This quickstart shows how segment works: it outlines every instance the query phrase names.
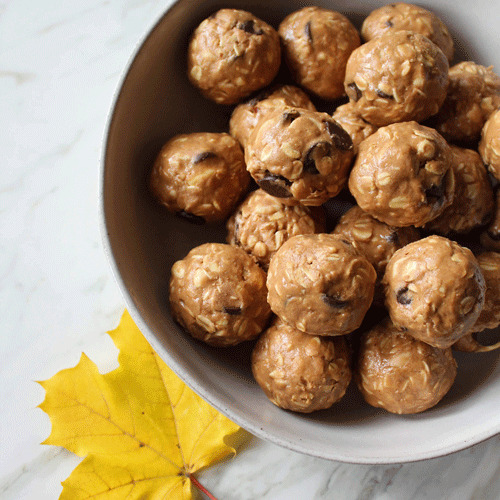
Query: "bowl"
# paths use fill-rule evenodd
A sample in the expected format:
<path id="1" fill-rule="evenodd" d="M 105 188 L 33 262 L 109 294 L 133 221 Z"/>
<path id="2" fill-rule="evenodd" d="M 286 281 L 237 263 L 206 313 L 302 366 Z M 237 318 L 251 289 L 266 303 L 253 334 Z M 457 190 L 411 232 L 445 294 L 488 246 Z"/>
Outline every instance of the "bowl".
<path id="1" fill-rule="evenodd" d="M 465 448 L 500 432 L 500 352 L 472 354 L 457 353 L 458 376 L 451 390 L 437 406 L 421 414 L 398 416 L 367 406 L 352 383 L 344 398 L 330 409 L 307 415 L 297 414 L 282 410 L 272 404 L 253 379 L 248 361 L 253 344 L 248 342 L 232 348 L 212 348 L 193 339 L 172 320 L 168 305 L 168 285 L 171 266 L 192 248 L 207 241 L 225 241 L 224 224 L 198 226 L 173 216 L 153 200 L 147 188 L 147 177 L 157 153 L 166 140 L 175 134 L 199 131 L 227 131 L 231 108 L 208 101 L 189 83 L 186 74 L 186 52 L 190 34 L 201 21 L 219 8 L 228 7 L 248 10 L 276 27 L 287 14 L 304 6 L 300 0 L 215 1 L 179 0 L 173 4 L 144 38 L 131 59 L 113 103 L 107 131 L 101 175 L 101 219 L 104 244 L 113 271 L 132 317 L 155 350 L 186 384 L 222 413 L 254 435 L 295 451 L 322 458 L 353 463 L 382 464 L 407 462 L 435 457 Z M 500 5 L 466 0 L 458 4 L 453 0 L 428 0 L 420 3 L 440 15 L 455 38 L 458 60 L 471 60 L 500 69 L 500 52 L 495 44 Z M 364 17 L 383 3 L 375 1 L 317 1 L 313 4 L 342 12 L 359 27 Z"/>

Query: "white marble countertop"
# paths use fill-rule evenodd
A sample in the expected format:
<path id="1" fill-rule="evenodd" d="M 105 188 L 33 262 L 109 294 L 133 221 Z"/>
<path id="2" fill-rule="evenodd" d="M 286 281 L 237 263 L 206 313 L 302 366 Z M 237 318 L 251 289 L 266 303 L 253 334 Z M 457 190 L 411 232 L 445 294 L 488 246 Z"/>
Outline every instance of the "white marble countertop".
<path id="1" fill-rule="evenodd" d="M 2 154 L 0 185 L 0 359 L 0 499 L 57 499 L 63 481 L 80 460 L 62 449 L 39 445 L 50 434 L 50 419 L 37 407 L 45 393 L 35 381 L 47 379 L 60 370 L 77 364 L 82 350 L 105 371 L 116 363 L 116 350 L 105 332 L 115 327 L 125 306 L 106 260 L 101 243 L 98 216 L 99 161 L 108 112 L 122 72 L 137 42 L 170 3 L 151 0 L 0 0 L 0 150 Z M 500 499 L 500 440 L 498 436 L 464 451 L 446 457 L 410 464 L 383 466 L 355 465 L 331 462 L 301 455 L 255 438 L 235 459 L 201 473 L 200 480 L 220 499 L 335 499 L 407 498 Z"/>

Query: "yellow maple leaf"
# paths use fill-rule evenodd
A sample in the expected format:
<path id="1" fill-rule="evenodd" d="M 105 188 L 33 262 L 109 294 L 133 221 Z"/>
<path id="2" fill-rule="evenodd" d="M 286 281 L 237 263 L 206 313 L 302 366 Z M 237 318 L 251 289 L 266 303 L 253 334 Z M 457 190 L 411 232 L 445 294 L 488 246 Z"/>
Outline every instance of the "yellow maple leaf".
<path id="1" fill-rule="evenodd" d="M 77 366 L 59 372 L 50 379 L 40 382 L 46 393 L 40 408 L 48 414 L 52 423 L 51 435 L 41 444 L 61 446 L 85 458 L 63 484 L 61 499 L 113 498 L 192 499 L 192 484 L 202 488 L 193 475 L 197 471 L 237 452 L 235 448 L 249 438 L 248 434 L 205 402 L 179 379 L 158 356 L 136 326 L 126 310 L 117 328 L 109 333 L 120 352 L 118 356 L 119 367 L 107 374 L 100 374 L 96 365 L 83 353 Z"/>

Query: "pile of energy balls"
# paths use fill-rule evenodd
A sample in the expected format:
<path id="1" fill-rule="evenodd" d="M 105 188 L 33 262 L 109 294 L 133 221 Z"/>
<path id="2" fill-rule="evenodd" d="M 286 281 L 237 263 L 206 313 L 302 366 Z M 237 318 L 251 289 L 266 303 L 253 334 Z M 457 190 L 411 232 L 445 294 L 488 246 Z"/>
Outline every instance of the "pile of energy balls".
<path id="1" fill-rule="evenodd" d="M 227 243 L 206 243 L 193 249 L 171 269 L 170 304 L 173 317 L 193 337 L 214 346 L 225 347 L 256 339 L 251 358 L 252 375 L 270 400 L 281 408 L 305 413 L 328 408 L 343 397 L 352 378 L 368 404 L 401 414 L 421 412 L 437 404 L 452 386 L 458 370 L 452 349 L 472 352 L 489 351 L 500 345 L 482 345 L 475 334 L 500 325 L 500 200 L 500 146 L 500 77 L 490 68 L 468 61 L 449 67 L 454 51 L 449 30 L 435 14 L 413 4 L 395 3 L 370 12 L 359 31 L 340 13 L 316 7 L 306 7 L 283 18 L 278 30 L 246 11 L 222 8 L 203 21 L 192 34 L 187 55 L 189 80 L 205 97 L 223 105 L 234 104 L 228 133 L 193 133 L 174 136 L 162 147 L 150 175 L 150 188 L 161 204 L 193 223 L 227 222 Z M 356 204 L 341 216 L 332 232 L 327 232 L 325 203 L 348 189 Z M 316 109 L 310 97 L 333 101 L 347 95 L 348 102 L 337 107 L 332 115 Z M 296 85 L 275 82 L 283 58 Z M 384 310 L 375 326 L 360 328 L 369 309 Z M 459 242 L 464 235 L 473 239 L 475 252 Z"/>

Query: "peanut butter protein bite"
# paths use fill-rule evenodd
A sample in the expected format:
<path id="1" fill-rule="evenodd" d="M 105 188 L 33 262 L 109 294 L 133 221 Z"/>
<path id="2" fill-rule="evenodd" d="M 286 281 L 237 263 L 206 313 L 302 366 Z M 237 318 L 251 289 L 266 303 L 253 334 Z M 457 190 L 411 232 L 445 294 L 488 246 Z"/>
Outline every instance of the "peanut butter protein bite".
<path id="1" fill-rule="evenodd" d="M 385 287 L 386 305 L 393 323 L 415 338 L 441 349 L 449 347 L 463 336 L 468 333 L 477 320 L 484 304 L 485 282 L 480 266 L 471 251 L 444 237 L 433 235 L 410 244 L 395 252 L 387 266 L 383 281 Z"/>
<path id="2" fill-rule="evenodd" d="M 259 186 L 271 195 L 281 198 L 288 204 L 300 203 L 307 206 L 318 206 L 339 193 L 346 183 L 349 169 L 353 156 L 353 149 L 351 137 L 327 114 L 299 108 L 288 107 L 276 110 L 260 122 L 253 131 L 245 147 L 245 159 L 248 170 Z"/>
<path id="3" fill-rule="evenodd" d="M 421 226 L 440 215 L 447 206 L 452 203 L 454 192 L 454 176 L 451 168 L 452 158 L 451 149 L 443 138 L 434 130 L 414 122 L 405 122 L 394 124 L 381 128 L 362 142 L 349 179 L 349 189 L 360 207 L 367 213 L 391 226 Z"/>
<path id="4" fill-rule="evenodd" d="M 234 104 L 255 91 L 268 85 L 274 78 L 278 72 L 281 60 L 281 52 L 279 36 L 275 29 L 249 12 L 233 9 L 221 9 L 205 20 L 196 28 L 189 43 L 188 54 L 188 76 L 192 84 L 199 88 L 206 97 L 220 104 Z"/>
<path id="5" fill-rule="evenodd" d="M 376 272 L 371 264 L 347 242 L 337 236 L 328 234 L 294 236 L 284 243 L 271 259 L 267 279 L 268 301 L 274 313 L 283 321 L 304 332 L 315 335 L 330 336 L 347 334 L 359 327 L 373 299 Z"/>
<path id="6" fill-rule="evenodd" d="M 293 77 L 300 85 L 325 99 L 335 99 L 345 94 L 343 85 L 347 61 L 352 51 L 360 45 L 359 33 L 349 20 L 340 13 L 322 8 L 312 6 L 303 8 L 287 16 L 281 23 L 279 27 L 279 32 L 284 49 L 285 58 Z"/>
<path id="7" fill-rule="evenodd" d="M 244 161 L 244 155 L 238 142 L 228 134 L 218 133 L 194 133 L 175 136 L 164 145 L 156 159 L 149 179 L 150 189 L 159 202 L 171 211 L 195 223 L 210 222 L 224 220 L 228 217 L 247 188 L 250 180 Z"/>
<path id="8" fill-rule="evenodd" d="M 347 63 L 345 82 L 346 92 L 350 100 L 355 102 L 362 117 L 369 122 L 379 127 L 393 123 L 413 120 L 422 121 L 437 113 L 446 96 L 448 84 L 448 61 L 442 51 L 425 36 L 407 31 L 399 31 L 393 34 L 388 34 L 372 39 L 353 51 Z"/>
<path id="9" fill-rule="evenodd" d="M 235 345 L 243 341 L 255 339 L 265 327 L 271 312 L 266 300 L 266 274 L 242 249 L 220 243 L 207 243 L 191 250 L 185 258 L 176 262 L 172 267 L 170 286 L 170 305 L 173 316 L 193 337 L 212 345 L 221 347 Z"/>
<path id="10" fill-rule="evenodd" d="M 479 152 L 484 162 L 493 176 L 500 182 L 500 108 L 491 115 L 486 122 L 482 130 L 481 139 L 479 145 Z"/>
<path id="11" fill-rule="evenodd" d="M 278 321 L 261 335 L 252 353 L 252 371 L 255 379 L 270 400 L 279 407 L 297 412 L 306 413 L 329 408 L 343 397 L 351 379 L 350 355 L 346 340 L 341 337 L 329 338 L 306 334 L 281 321 Z"/>
<path id="12" fill-rule="evenodd" d="M 446 394 L 453 384 L 458 369 L 450 348 L 442 349 L 434 347 L 416 339 L 396 327 L 387 319 L 362 336 L 355 378 L 358 386 L 366 402 L 375 407 L 379 407 L 396 414 L 412 414 L 422 412 L 436 405 Z"/>

